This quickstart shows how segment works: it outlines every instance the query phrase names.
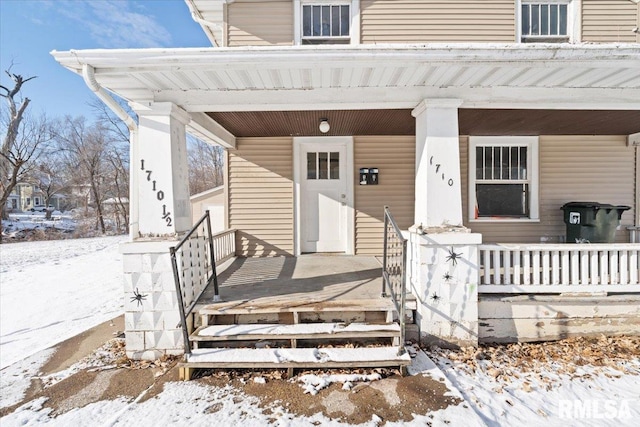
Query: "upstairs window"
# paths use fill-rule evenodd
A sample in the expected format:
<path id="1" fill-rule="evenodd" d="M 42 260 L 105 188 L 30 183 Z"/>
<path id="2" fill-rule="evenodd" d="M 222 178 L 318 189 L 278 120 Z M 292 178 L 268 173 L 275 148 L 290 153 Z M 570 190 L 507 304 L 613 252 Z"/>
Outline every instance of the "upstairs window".
<path id="1" fill-rule="evenodd" d="M 537 174 L 538 154 L 538 137 L 496 137 L 470 137 L 469 156 L 469 196 L 470 220 L 538 220 L 538 178 Z"/>
<path id="2" fill-rule="evenodd" d="M 302 4 L 302 44 L 350 44 L 350 25 L 351 17 L 349 4 Z"/>
<path id="3" fill-rule="evenodd" d="M 536 1 L 522 0 L 521 4 L 520 33 L 520 41 L 525 43 L 530 42 L 567 42 L 571 39 L 569 35 L 570 9 L 569 0 L 552 0 Z"/>

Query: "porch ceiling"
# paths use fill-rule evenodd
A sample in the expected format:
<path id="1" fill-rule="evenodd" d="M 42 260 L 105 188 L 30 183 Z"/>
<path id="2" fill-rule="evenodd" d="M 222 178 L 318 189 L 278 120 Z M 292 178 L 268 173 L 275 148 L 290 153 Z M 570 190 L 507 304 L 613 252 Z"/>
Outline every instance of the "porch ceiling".
<path id="1" fill-rule="evenodd" d="M 238 137 L 368 135 L 415 135 L 415 118 L 411 116 L 411 109 L 399 109 L 397 110 L 341 110 L 248 112 L 208 113 L 212 118 L 222 126 Z M 640 131 L 640 110 L 514 110 L 492 109 L 459 109 L 459 126 L 461 135 L 627 135 Z M 318 125 L 321 118 L 327 118 L 332 127 L 326 135 L 319 132 Z"/>
<path id="2" fill-rule="evenodd" d="M 601 109 L 640 110 L 640 47 L 636 44 L 583 45 L 449 44 L 407 45 L 388 45 L 263 47 L 227 48 L 97 50 L 51 52 L 56 61 L 80 75 L 84 63 L 94 67 L 97 83 L 128 100 L 136 102 L 172 102 L 189 112 L 398 109 L 415 108 L 423 99 L 454 98 L 462 100 L 462 108 Z"/>

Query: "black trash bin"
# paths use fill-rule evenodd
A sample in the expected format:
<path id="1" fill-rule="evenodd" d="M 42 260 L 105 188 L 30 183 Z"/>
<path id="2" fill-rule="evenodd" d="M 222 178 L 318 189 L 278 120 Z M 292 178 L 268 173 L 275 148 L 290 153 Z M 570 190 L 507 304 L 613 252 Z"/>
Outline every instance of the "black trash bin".
<path id="1" fill-rule="evenodd" d="M 595 243 L 614 243 L 616 230 L 620 223 L 620 220 L 623 212 L 630 209 L 629 206 L 605 204 L 594 202 L 568 202 L 560 208 L 564 211 L 564 221 L 566 225 L 566 241 L 569 243 L 580 243 L 584 242 Z"/>

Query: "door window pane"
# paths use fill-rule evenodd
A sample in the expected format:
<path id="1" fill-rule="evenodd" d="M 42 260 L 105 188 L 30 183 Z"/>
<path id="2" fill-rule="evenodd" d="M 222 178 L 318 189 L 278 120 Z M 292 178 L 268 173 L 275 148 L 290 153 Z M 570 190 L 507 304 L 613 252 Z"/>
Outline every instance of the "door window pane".
<path id="1" fill-rule="evenodd" d="M 330 155 L 330 179 L 340 179 L 339 172 L 340 164 L 339 156 L 339 152 L 331 152 Z"/>
<path id="2" fill-rule="evenodd" d="M 307 179 L 317 179 L 316 158 L 316 153 L 310 152 L 308 153 L 307 154 Z"/>
<path id="3" fill-rule="evenodd" d="M 322 153 L 318 153 L 318 179 L 328 179 L 328 153 L 324 152 L 320 152 Z"/>

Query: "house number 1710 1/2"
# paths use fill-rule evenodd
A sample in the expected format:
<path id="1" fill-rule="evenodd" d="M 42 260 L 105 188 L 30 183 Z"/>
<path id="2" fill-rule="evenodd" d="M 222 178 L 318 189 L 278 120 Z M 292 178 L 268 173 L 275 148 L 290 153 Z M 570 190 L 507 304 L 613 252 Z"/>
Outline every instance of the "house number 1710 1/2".
<path id="1" fill-rule="evenodd" d="M 152 191 L 156 192 L 156 197 L 158 201 L 163 201 L 165 194 L 162 190 L 158 190 L 157 187 L 156 180 L 152 180 L 153 171 L 151 170 L 145 169 L 145 163 L 144 159 L 141 159 L 141 170 L 146 172 L 147 181 L 151 183 L 152 187 Z M 171 212 L 167 212 L 165 203 L 162 206 L 162 212 L 161 216 L 163 220 L 165 220 L 166 224 L 168 227 L 172 226 L 172 221 Z"/>

